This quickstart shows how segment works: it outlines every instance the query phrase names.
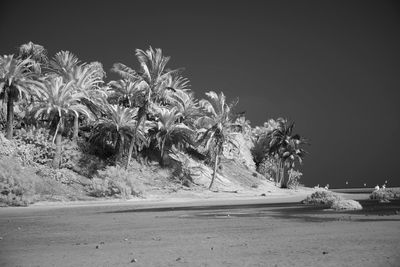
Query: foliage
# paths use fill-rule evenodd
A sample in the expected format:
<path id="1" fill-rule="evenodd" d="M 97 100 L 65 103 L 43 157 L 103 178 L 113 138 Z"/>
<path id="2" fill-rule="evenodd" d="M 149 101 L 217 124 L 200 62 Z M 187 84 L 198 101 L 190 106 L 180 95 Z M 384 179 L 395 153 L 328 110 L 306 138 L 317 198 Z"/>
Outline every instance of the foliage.
<path id="1" fill-rule="evenodd" d="M 282 119 L 269 120 L 259 127 L 252 128 L 243 113 L 233 114 L 234 102 L 229 104 L 224 93 L 208 92 L 205 99 L 197 100 L 190 88 L 190 81 L 182 75 L 182 69 L 168 69 L 169 58 L 159 48 L 135 49 L 135 55 L 140 67 L 136 70 L 118 62 L 111 70 L 119 75 L 119 79 L 105 83 L 106 74 L 100 62 L 82 63 L 76 55 L 68 51 L 59 51 L 49 61 L 46 49 L 40 45 L 29 42 L 19 47 L 19 55 L 0 56 L 0 96 L 7 105 L 3 105 L 0 115 L 0 130 L 7 128 L 7 138 L 11 140 L 13 129 L 17 129 L 15 142 L 5 141 L 0 134 L 0 156 L 13 156 L 25 168 L 32 167 L 39 177 L 51 182 L 55 186 L 73 183 L 80 174 L 93 179 L 91 183 L 91 195 L 129 197 L 143 194 L 137 175 L 140 168 L 135 173 L 129 164 L 131 157 L 150 159 L 164 164 L 164 154 L 184 153 L 186 161 L 180 161 L 174 172 L 179 183 L 187 185 L 192 182 L 193 168 L 188 163 L 194 158 L 200 159 L 198 165 L 210 163 L 214 167 L 210 189 L 220 168 L 219 163 L 223 157 L 228 158 L 242 148 L 236 137 L 245 138 L 246 149 L 253 147 L 252 154 L 259 171 L 268 178 L 276 176 L 288 167 L 289 178 L 286 182 L 289 187 L 297 187 L 301 173 L 293 170 L 295 163 L 301 162 L 305 151 L 300 147 L 304 140 L 298 135 L 292 135 L 293 125 Z M 125 171 L 120 166 L 110 167 L 113 159 L 116 166 L 127 158 Z M 54 168 L 62 168 L 54 171 L 47 166 L 52 159 Z M 253 171 L 254 165 L 248 152 L 248 161 Z"/>
<path id="2" fill-rule="evenodd" d="M 93 179 L 90 188 L 90 194 L 97 197 L 110 197 L 115 196 L 124 198 L 139 197 L 143 196 L 144 191 L 142 185 L 138 182 L 137 177 L 138 179 L 137 173 L 133 173 L 133 172 L 119 166 L 109 166 L 104 169 L 98 172 L 98 176 Z"/>
<path id="3" fill-rule="evenodd" d="M 18 154 L 21 156 L 26 155 L 30 155 L 31 161 L 41 164 L 46 164 L 52 160 L 54 153 L 54 146 L 51 142 L 51 136 L 49 130 L 42 128 L 36 128 L 35 126 L 25 129 L 23 128 L 17 131 L 16 140 L 18 147 Z"/>
<path id="4" fill-rule="evenodd" d="M 340 196 L 330 191 L 317 191 L 313 193 L 304 200 L 301 202 L 305 204 L 322 205 L 326 205 L 330 206 L 336 201 L 340 200 L 341 198 Z"/>
<path id="5" fill-rule="evenodd" d="M 217 172 L 219 160 L 223 150 L 224 143 L 229 141 L 230 131 L 232 125 L 231 118 L 231 110 L 236 103 L 227 104 L 225 96 L 222 91 L 219 95 L 213 91 L 206 93 L 208 100 L 203 99 L 199 102 L 202 109 L 206 112 L 205 115 L 200 118 L 195 122 L 200 129 L 199 132 L 200 133 L 199 142 L 200 144 L 204 142 L 205 149 L 211 152 L 214 157 L 213 161 L 214 169 L 212 179 L 209 188 L 211 189 Z"/>
<path id="6" fill-rule="evenodd" d="M 337 210 L 361 210 L 362 206 L 356 201 L 342 198 L 342 197 L 330 191 L 317 191 L 312 194 L 302 201 L 303 204 L 321 205 L 325 205 L 332 209 Z"/>
<path id="7" fill-rule="evenodd" d="M 15 206 L 25 206 L 33 201 L 33 197 L 35 193 L 35 185 L 39 179 L 36 175 L 33 169 L 28 167 L 23 168 L 15 158 L 9 157 L 0 157 L 0 204 L 10 205 Z"/>
<path id="8" fill-rule="evenodd" d="M 19 48 L 19 57 L 22 59 L 26 59 L 30 58 L 34 63 L 32 67 L 32 70 L 38 73 L 42 73 L 42 67 L 47 67 L 49 60 L 47 54 L 47 50 L 42 46 L 38 44 L 34 44 L 33 42 L 29 42 L 25 44 L 22 44 Z"/>
<path id="9" fill-rule="evenodd" d="M 268 179 L 273 180 L 273 177 L 275 177 L 277 170 L 277 166 L 276 161 L 274 158 L 270 157 L 266 157 L 258 166 L 257 171 L 261 174 Z"/>
<path id="10" fill-rule="evenodd" d="M 396 188 L 387 188 L 383 189 L 384 188 L 377 190 L 373 191 L 371 195 L 370 194 L 370 199 L 375 199 L 381 201 L 389 201 L 395 199 L 400 199 L 400 189 Z"/>
<path id="11" fill-rule="evenodd" d="M 38 74 L 31 70 L 35 63 L 30 58 L 24 59 L 14 58 L 14 55 L 6 55 L 4 56 L 0 56 L 0 98 L 7 102 L 7 125 L 6 123 L 7 132 L 6 136 L 8 140 L 13 138 L 14 119 L 14 102 L 22 98 L 28 99 L 29 97 L 33 98 L 37 93 L 37 89 L 40 84 L 36 79 Z"/>
<path id="12" fill-rule="evenodd" d="M 291 189 L 297 189 L 300 184 L 299 181 L 301 178 L 303 174 L 299 171 L 293 169 L 289 169 L 288 172 L 288 180 L 287 187 Z"/>
<path id="13" fill-rule="evenodd" d="M 305 144 L 305 140 L 297 134 L 293 135 L 293 131 L 294 123 L 288 123 L 288 121 L 284 119 L 277 119 L 278 126 L 268 134 L 269 144 L 267 154 L 274 157 L 278 160 L 278 171 L 276 177 L 276 182 L 282 187 L 288 187 L 288 179 L 285 180 L 285 167 L 290 168 L 295 168 L 295 162 L 297 161 L 301 164 L 303 159 L 305 155 L 305 150 L 300 147 Z"/>
<path id="14" fill-rule="evenodd" d="M 335 201 L 332 203 L 331 208 L 335 210 L 362 210 L 362 207 L 359 202 L 349 199 L 341 199 L 337 201 Z"/>
<path id="15" fill-rule="evenodd" d="M 161 159 L 163 158 L 164 152 L 168 149 L 173 145 L 186 144 L 191 144 L 194 133 L 189 127 L 182 123 L 178 123 L 179 116 L 179 112 L 174 108 L 170 109 L 164 108 L 159 108 L 157 115 L 157 123 L 153 129 L 156 133 L 155 138 L 157 142 L 157 145 L 160 150 L 161 154 Z"/>

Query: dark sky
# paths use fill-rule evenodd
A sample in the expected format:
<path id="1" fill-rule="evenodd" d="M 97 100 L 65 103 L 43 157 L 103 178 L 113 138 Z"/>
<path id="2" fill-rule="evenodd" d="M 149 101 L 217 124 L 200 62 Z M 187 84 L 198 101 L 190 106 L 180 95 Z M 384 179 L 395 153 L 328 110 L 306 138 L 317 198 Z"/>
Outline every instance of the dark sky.
<path id="1" fill-rule="evenodd" d="M 239 97 L 238 111 L 246 111 L 253 127 L 271 118 L 285 117 L 296 122 L 295 131 L 309 139 L 312 144 L 306 149 L 310 152 L 302 168 L 304 175 L 303 181 L 306 185 L 327 184 L 336 187 L 344 187 L 347 179 L 351 186 L 374 186 L 388 180 L 390 185 L 400 186 L 399 163 L 400 97 L 400 7 L 396 1 L 243 1 L 239 3 L 208 1 L 184 1 L 180 2 L 170 1 L 114 1 L 104 4 L 97 1 L 2 1 L 0 21 L 0 53 L 5 54 L 13 53 L 20 44 L 30 41 L 44 45 L 51 55 L 60 50 L 71 50 L 83 61 L 101 61 L 108 71 L 114 61 L 137 67 L 134 48 L 146 49 L 149 45 L 162 48 L 166 55 L 172 56 L 171 67 L 185 67 L 193 89 L 200 98 L 208 90 L 223 91 L 231 99 Z"/>

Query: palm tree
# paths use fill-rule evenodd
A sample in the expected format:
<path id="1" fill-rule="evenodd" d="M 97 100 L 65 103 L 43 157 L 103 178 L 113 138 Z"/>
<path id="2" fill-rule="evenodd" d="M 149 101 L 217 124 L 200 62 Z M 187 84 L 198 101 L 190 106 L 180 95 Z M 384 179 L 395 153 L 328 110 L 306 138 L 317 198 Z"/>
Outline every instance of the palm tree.
<path id="1" fill-rule="evenodd" d="M 55 120 L 57 124 L 54 137 L 56 145 L 56 152 L 53 161 L 53 168 L 59 168 L 61 161 L 61 149 L 62 135 L 64 131 L 65 121 L 70 115 L 72 115 L 78 118 L 80 114 L 89 117 L 93 116 L 89 110 L 85 105 L 81 104 L 81 100 L 86 96 L 82 93 L 77 92 L 72 81 L 65 83 L 62 77 L 50 77 L 45 80 L 39 91 L 40 95 L 40 100 L 39 105 L 36 106 L 35 114 L 35 118 L 42 116 L 47 116 L 51 119 Z"/>
<path id="2" fill-rule="evenodd" d="M 143 100 L 145 92 L 140 87 L 140 80 L 133 81 L 120 79 L 122 80 L 112 81 L 108 83 L 110 95 L 109 94 L 109 99 L 111 102 L 128 107 L 132 107 L 140 106 L 140 101 Z"/>
<path id="3" fill-rule="evenodd" d="M 8 55 L 0 56 L 0 98 L 7 102 L 7 115 L 6 138 L 11 140 L 13 136 L 14 118 L 14 102 L 18 101 L 22 97 L 26 98 L 37 93 L 37 89 L 40 84 L 36 79 L 37 75 L 32 70 L 34 63 L 30 58 L 22 59 L 14 58 L 14 55 Z"/>
<path id="4" fill-rule="evenodd" d="M 70 81 L 74 79 L 73 76 L 73 72 L 74 68 L 80 65 L 80 61 L 77 56 L 72 53 L 69 51 L 60 51 L 54 56 L 49 65 L 51 73 L 55 73 L 60 76 L 64 78 L 66 81 Z"/>
<path id="5" fill-rule="evenodd" d="M 127 167 L 129 164 L 131 159 L 131 155 L 135 147 L 136 139 L 135 141 L 139 126 L 140 128 L 150 112 L 150 108 L 154 102 L 161 102 L 165 100 L 159 98 L 164 94 L 164 91 L 169 89 L 168 86 L 172 82 L 171 75 L 175 75 L 181 70 L 167 70 L 166 66 L 171 57 L 164 56 L 161 49 L 153 49 L 151 46 L 148 50 L 144 51 L 140 49 L 136 49 L 136 56 L 140 64 L 140 70 L 138 73 L 129 67 L 121 63 L 114 64 L 112 70 L 121 76 L 122 78 L 131 82 L 136 82 L 139 90 L 143 90 L 145 97 L 137 107 L 139 108 L 138 112 L 136 128 L 134 130 L 134 135 L 129 149 L 128 156 Z"/>
<path id="6" fill-rule="evenodd" d="M 81 102 L 91 107 L 97 106 L 96 99 L 91 91 L 96 91 L 103 82 L 104 72 L 101 63 L 95 62 L 89 64 L 81 63 L 77 56 L 68 51 L 59 51 L 50 62 L 50 72 L 59 76 L 63 77 L 65 83 L 72 82 L 76 91 L 85 95 L 86 96 L 81 98 Z M 72 138 L 73 142 L 77 140 L 79 131 L 79 116 L 73 116 L 74 122 Z"/>
<path id="7" fill-rule="evenodd" d="M 169 109 L 164 107 L 159 107 L 157 114 L 157 124 L 155 128 L 156 132 L 155 136 L 157 141 L 157 145 L 160 150 L 161 160 L 161 164 L 163 164 L 164 154 L 167 149 L 166 148 L 175 145 L 187 143 L 191 143 L 192 137 L 194 133 L 189 127 L 184 124 L 179 122 L 180 115 L 176 108 Z"/>
<path id="8" fill-rule="evenodd" d="M 42 46 L 38 44 L 36 44 L 30 41 L 29 43 L 23 44 L 19 47 L 19 58 L 23 59 L 27 59 L 30 58 L 34 63 L 32 67 L 32 70 L 38 73 L 42 73 L 41 72 L 42 67 L 47 67 L 49 63 L 49 60 L 47 54 L 47 50 Z"/>
<path id="9" fill-rule="evenodd" d="M 219 162 L 219 158 L 222 153 L 224 143 L 228 141 L 230 134 L 229 130 L 232 126 L 231 119 L 231 111 L 234 104 L 227 105 L 225 95 L 221 92 L 219 95 L 213 91 L 206 93 L 208 100 L 200 99 L 200 106 L 206 111 L 206 115 L 198 119 L 197 124 L 201 127 L 199 140 L 201 144 L 205 140 L 205 148 L 212 152 L 214 158 L 213 161 L 214 168 L 212 177 L 209 188 L 210 190 L 214 182 Z"/>
<path id="10" fill-rule="evenodd" d="M 305 155 L 305 150 L 299 147 L 304 144 L 305 144 L 305 140 L 298 135 L 299 134 L 292 135 L 294 123 L 289 124 L 287 120 L 281 118 L 277 120 L 279 126 L 269 133 L 270 144 L 269 145 L 268 154 L 276 158 L 278 163 L 277 164 L 276 182 L 282 187 L 286 187 L 288 182 L 285 178 L 285 167 L 292 169 L 295 167 L 295 162 L 297 161 L 301 164 L 303 159 Z"/>
<path id="11" fill-rule="evenodd" d="M 97 94 L 95 92 L 103 82 L 103 81 L 100 77 L 96 68 L 92 68 L 87 65 L 83 64 L 74 67 L 71 71 L 70 77 L 74 83 L 74 86 L 77 92 L 81 93 L 85 96 L 81 98 L 81 103 L 90 106 L 94 106 L 98 105 L 98 100 L 96 97 Z M 77 140 L 79 131 L 79 117 L 74 116 L 74 123 L 72 140 L 75 141 Z"/>
<path id="12" fill-rule="evenodd" d="M 190 127 L 194 128 L 195 121 L 201 116 L 200 108 L 197 99 L 194 98 L 193 94 L 189 91 L 180 90 L 178 89 L 170 96 L 169 101 L 170 106 L 175 107 L 178 112 L 179 116 L 179 122 L 184 123 Z"/>
<path id="13" fill-rule="evenodd" d="M 93 142 L 100 142 L 104 144 L 108 143 L 112 144 L 117 155 L 115 161 L 116 166 L 123 155 L 125 145 L 129 140 L 133 139 L 133 130 L 136 126 L 137 109 L 133 109 L 125 107 L 119 105 L 115 105 L 107 104 L 104 108 L 106 116 L 98 120 L 94 127 L 92 136 L 89 139 Z M 147 139 L 144 132 L 138 130 L 138 136 L 137 140 L 141 142 L 138 146 L 147 144 Z"/>

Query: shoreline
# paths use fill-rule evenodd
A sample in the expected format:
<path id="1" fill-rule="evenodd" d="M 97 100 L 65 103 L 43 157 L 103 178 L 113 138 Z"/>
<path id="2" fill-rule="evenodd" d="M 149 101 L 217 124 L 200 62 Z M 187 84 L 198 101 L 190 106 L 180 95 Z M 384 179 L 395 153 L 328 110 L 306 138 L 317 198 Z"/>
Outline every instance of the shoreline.
<path id="1" fill-rule="evenodd" d="M 320 190 L 326 190 L 322 188 L 318 189 L 314 188 L 303 187 L 298 189 L 277 189 L 273 191 L 253 190 L 247 190 L 235 192 L 194 191 L 181 191 L 165 194 L 150 194 L 145 198 L 119 199 L 96 199 L 86 200 L 64 201 L 40 201 L 25 207 L 2 207 L 0 210 L 9 210 L 14 209 L 18 210 L 25 209 L 42 209 L 63 208 L 86 207 L 115 206 L 119 206 L 124 207 L 129 206 L 141 208 L 150 207 L 188 207 L 203 206 L 235 205 L 235 203 L 260 204 L 262 203 L 269 204 L 290 203 L 299 202 L 314 192 Z M 368 200 L 370 193 L 336 193 L 348 199 L 359 200 Z"/>

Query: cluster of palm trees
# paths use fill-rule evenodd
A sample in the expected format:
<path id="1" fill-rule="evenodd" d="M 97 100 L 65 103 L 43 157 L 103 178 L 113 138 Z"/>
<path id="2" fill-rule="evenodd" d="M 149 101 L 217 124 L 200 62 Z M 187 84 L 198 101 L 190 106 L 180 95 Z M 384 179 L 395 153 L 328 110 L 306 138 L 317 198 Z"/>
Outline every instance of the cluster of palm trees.
<path id="1" fill-rule="evenodd" d="M 56 152 L 53 161 L 53 167 L 57 169 L 60 165 L 63 138 L 67 137 L 74 141 L 78 139 L 80 126 L 85 124 L 90 126 L 90 142 L 112 147 L 115 154 L 115 164 L 120 164 L 125 157 L 127 167 L 133 156 L 137 159 L 144 150 L 149 148 L 158 152 L 161 165 L 172 148 L 183 150 L 203 148 L 211 159 L 214 169 L 210 189 L 214 181 L 224 144 L 228 142 L 234 125 L 233 104 L 228 104 L 224 94 L 211 91 L 206 94 L 207 99 L 197 100 L 190 88 L 189 80 L 182 76 L 182 69 L 172 69 L 166 68 L 170 58 L 164 55 L 161 49 L 150 48 L 146 50 L 136 49 L 136 57 L 140 67 L 136 70 L 121 63 L 115 63 L 111 70 L 119 76 L 118 80 L 105 82 L 106 74 L 100 62 L 83 63 L 72 53 L 68 51 L 57 52 L 50 60 L 43 46 L 30 42 L 20 47 L 18 55 L 10 55 L 0 56 L 0 96 L 7 105 L 6 137 L 12 140 L 14 124 L 14 103 L 23 103 L 27 111 L 41 126 L 50 128 L 54 134 L 53 141 L 56 145 Z M 273 156 L 280 159 L 279 164 L 284 167 L 295 156 L 301 159 L 303 151 L 298 149 L 301 139 L 296 135 L 287 140 L 293 128 L 284 121 L 269 135 L 271 141 L 265 156 Z"/>
<path id="2" fill-rule="evenodd" d="M 136 55 L 140 68 L 136 70 L 121 63 L 113 64 L 112 71 L 120 76 L 119 80 L 104 83 L 105 73 L 100 62 L 83 63 L 70 51 L 60 51 L 50 60 L 44 47 L 30 42 L 21 46 L 18 56 L 8 55 L 0 57 L 0 96 L 7 105 L 6 137 L 12 140 L 14 124 L 14 103 L 23 103 L 34 118 L 53 131 L 56 151 L 52 166 L 57 169 L 60 165 L 62 137 L 69 137 L 74 140 L 78 139 L 80 123 L 91 124 L 90 141 L 109 145 L 113 147 L 116 155 L 115 162 L 119 163 L 123 157 L 127 156 L 126 167 L 130 163 L 132 156 L 137 157 L 144 148 L 152 148 L 158 150 L 161 164 L 168 150 L 174 147 L 180 149 L 194 148 L 202 144 L 215 155 L 214 162 L 216 172 L 218 160 L 226 134 L 232 120 L 231 108 L 226 102 L 225 95 L 212 92 L 207 93 L 209 100 L 197 100 L 189 87 L 189 80 L 182 76 L 182 69 L 167 69 L 170 57 L 164 56 L 161 49 L 136 50 Z M 74 129 L 70 137 L 68 129 Z"/>
<path id="3" fill-rule="evenodd" d="M 295 168 L 296 163 L 302 163 L 304 157 L 307 152 L 301 147 L 308 142 L 298 134 L 293 134 L 294 123 L 282 118 L 278 118 L 276 121 L 272 119 L 265 123 L 263 127 L 257 127 L 255 130 L 255 145 L 253 148 L 253 155 L 257 165 L 266 160 L 275 164 L 274 172 L 276 173 L 275 182 L 281 187 L 287 187 L 290 180 L 290 175 L 284 175 L 287 174 Z M 287 169 L 289 172 L 285 172 Z"/>

